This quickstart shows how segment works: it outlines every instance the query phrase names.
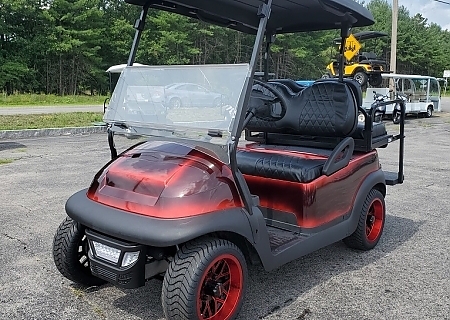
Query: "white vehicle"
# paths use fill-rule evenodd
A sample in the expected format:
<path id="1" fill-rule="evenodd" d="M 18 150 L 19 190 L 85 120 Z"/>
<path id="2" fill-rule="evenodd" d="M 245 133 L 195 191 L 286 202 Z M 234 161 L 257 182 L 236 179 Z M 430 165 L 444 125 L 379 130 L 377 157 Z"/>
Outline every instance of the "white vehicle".
<path id="1" fill-rule="evenodd" d="M 392 99 L 399 96 L 406 96 L 406 114 L 423 114 L 427 117 L 431 117 L 433 113 L 441 111 L 441 92 L 439 83 L 437 79 L 429 76 L 396 74 L 383 74 L 384 79 L 395 79 L 395 88 L 393 92 L 388 89 L 390 88 L 368 88 L 366 96 L 363 102 L 363 108 L 368 109 L 374 101 L 374 93 L 376 93 L 388 96 Z M 395 116 L 395 105 L 387 105 L 385 114 L 389 116 Z"/>

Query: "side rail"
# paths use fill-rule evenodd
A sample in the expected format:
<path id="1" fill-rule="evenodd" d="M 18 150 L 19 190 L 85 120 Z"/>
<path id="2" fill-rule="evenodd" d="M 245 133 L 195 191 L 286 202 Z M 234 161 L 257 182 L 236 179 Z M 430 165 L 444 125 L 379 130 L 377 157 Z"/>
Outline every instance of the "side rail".
<path id="1" fill-rule="evenodd" d="M 366 131 L 372 131 L 374 124 L 373 119 L 375 119 L 377 112 L 383 112 L 383 111 L 387 105 L 396 104 L 400 105 L 401 113 L 399 127 L 399 133 L 388 138 L 388 143 L 390 143 L 399 140 L 399 150 L 398 173 L 393 173 L 385 172 L 386 180 L 386 185 L 394 185 L 403 183 L 404 179 L 404 142 L 405 134 L 404 136 L 405 114 L 405 101 L 399 98 L 395 100 L 375 102 L 369 111 L 369 112 L 360 107 L 359 108 L 360 112 L 364 114 L 365 118 L 365 128 L 370 128 L 371 130 Z"/>

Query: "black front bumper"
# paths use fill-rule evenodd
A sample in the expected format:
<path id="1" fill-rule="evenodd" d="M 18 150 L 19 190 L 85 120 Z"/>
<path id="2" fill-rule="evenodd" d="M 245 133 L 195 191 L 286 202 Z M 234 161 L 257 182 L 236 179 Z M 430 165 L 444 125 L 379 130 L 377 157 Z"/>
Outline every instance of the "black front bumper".
<path id="1" fill-rule="evenodd" d="M 93 275 L 103 279 L 118 286 L 125 288 L 136 288 L 145 285 L 145 263 L 147 258 L 146 251 L 146 247 L 138 244 L 127 243 L 123 241 L 111 238 L 92 231 L 87 228 L 85 232 L 88 239 L 90 248 L 88 255 L 90 264 L 90 268 Z M 93 245 L 93 241 L 97 242 L 112 248 L 120 250 L 120 255 L 118 260 L 116 263 L 100 258 L 96 253 Z M 139 256 L 136 262 L 126 267 L 122 267 L 122 262 L 126 252 L 139 252 Z"/>
<path id="2" fill-rule="evenodd" d="M 238 207 L 199 215 L 185 218 L 173 219 L 165 219 L 152 217 L 141 215 L 118 209 L 98 203 L 88 198 L 86 194 L 87 189 L 84 189 L 71 196 L 66 203 L 66 211 L 69 217 L 90 229 L 109 236 L 115 238 L 134 243 L 156 247 L 168 247 L 180 244 L 201 236 L 211 233 L 220 231 L 236 233 L 246 238 L 250 243 L 254 243 L 252 232 L 246 210 Z"/>

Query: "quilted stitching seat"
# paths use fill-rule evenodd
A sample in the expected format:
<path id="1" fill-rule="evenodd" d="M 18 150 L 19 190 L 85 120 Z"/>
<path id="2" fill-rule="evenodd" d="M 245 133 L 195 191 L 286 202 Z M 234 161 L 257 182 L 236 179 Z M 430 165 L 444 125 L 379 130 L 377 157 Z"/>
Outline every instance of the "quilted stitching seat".
<path id="1" fill-rule="evenodd" d="M 243 173 L 250 175 L 281 180 L 306 183 L 311 181 L 321 176 L 325 160 L 319 159 L 306 159 L 292 156 L 277 154 L 272 154 L 255 151 L 245 151 L 241 150 L 237 152 L 238 169 Z"/>
<path id="2" fill-rule="evenodd" d="M 268 84 L 282 95 L 286 105 L 284 112 L 280 118 L 270 119 L 270 113 L 259 113 L 247 124 L 247 129 L 255 131 L 259 130 L 269 133 L 285 133 L 297 136 L 333 137 L 344 138 L 350 136 L 355 132 L 357 125 L 357 109 L 356 100 L 348 85 L 337 81 L 317 82 L 297 93 L 294 92 L 281 82 L 269 82 Z M 309 159 L 283 154 L 265 153 L 260 151 L 240 150 L 237 154 L 238 167 L 243 174 L 303 183 L 309 182 L 323 175 L 323 169 L 327 159 Z M 262 103 L 260 94 L 270 94 L 257 84 L 253 89 L 260 92 L 253 95 L 255 99 L 249 103 L 250 107 L 256 107 L 258 103 Z M 267 106 L 267 110 L 272 109 Z"/>
<path id="3" fill-rule="evenodd" d="M 271 121 L 255 117 L 249 121 L 246 128 L 252 131 L 258 131 L 276 133 L 285 133 L 309 136 L 334 137 L 344 137 L 351 136 L 356 129 L 357 125 L 357 106 L 348 85 L 338 82 L 317 82 L 297 94 L 285 94 L 291 90 L 286 90 L 286 86 L 280 83 L 267 83 L 283 94 L 287 104 L 286 109 L 286 114 L 280 119 Z M 284 87 L 284 91 L 279 89 Z"/>

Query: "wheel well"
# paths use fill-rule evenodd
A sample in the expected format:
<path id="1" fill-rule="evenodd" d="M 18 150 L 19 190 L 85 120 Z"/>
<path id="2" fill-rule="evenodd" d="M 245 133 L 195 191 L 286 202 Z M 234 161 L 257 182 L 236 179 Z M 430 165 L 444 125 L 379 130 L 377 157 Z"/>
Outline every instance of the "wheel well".
<path id="1" fill-rule="evenodd" d="M 380 183 L 376 185 L 372 188 L 375 189 L 381 192 L 384 198 L 386 195 L 386 186 L 384 184 Z"/>
<path id="2" fill-rule="evenodd" d="M 361 72 L 366 73 L 366 70 L 362 67 L 357 67 L 354 71 L 352 75 L 354 76 L 356 73 Z"/>
<path id="3" fill-rule="evenodd" d="M 219 232 L 215 232 L 203 235 L 202 237 L 208 236 L 222 239 L 227 240 L 235 244 L 242 252 L 248 263 L 254 265 L 262 263 L 256 250 L 250 242 L 243 236 L 239 234 L 233 232 L 225 231 L 221 231 Z"/>
<path id="4" fill-rule="evenodd" d="M 427 109 L 431 107 L 433 111 L 434 109 L 434 105 L 430 104 L 431 105 L 428 105 Z"/>

